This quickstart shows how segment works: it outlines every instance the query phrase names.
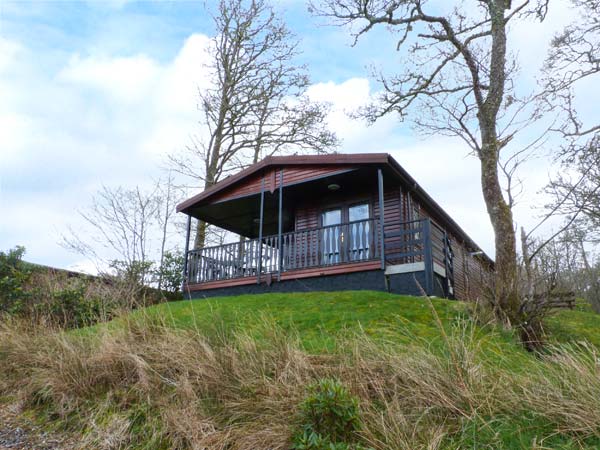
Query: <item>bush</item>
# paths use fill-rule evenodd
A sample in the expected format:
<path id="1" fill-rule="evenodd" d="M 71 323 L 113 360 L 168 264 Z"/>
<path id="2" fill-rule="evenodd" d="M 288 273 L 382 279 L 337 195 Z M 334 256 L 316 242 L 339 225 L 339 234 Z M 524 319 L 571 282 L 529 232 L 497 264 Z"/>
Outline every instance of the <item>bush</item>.
<path id="1" fill-rule="evenodd" d="M 6 252 L 0 252 L 0 312 L 17 313 L 24 308 L 28 294 L 24 287 L 31 275 L 31 272 L 22 259 L 25 252 L 25 247 L 18 246 Z"/>
<path id="2" fill-rule="evenodd" d="M 293 450 L 359 450 L 361 447 L 342 442 L 333 442 L 330 440 L 317 433 L 306 431 L 304 433 L 295 437 L 293 445 Z"/>
<path id="3" fill-rule="evenodd" d="M 162 264 L 156 272 L 156 276 L 159 281 L 159 288 L 173 294 L 177 293 L 181 288 L 183 281 L 183 276 L 182 269 L 184 265 L 184 257 L 182 253 L 177 251 L 173 252 L 169 251 L 165 252 Z"/>
<path id="4" fill-rule="evenodd" d="M 85 326 L 97 322 L 101 312 L 100 302 L 98 298 L 88 297 L 86 282 L 80 279 L 63 277 L 63 283 L 51 290 L 46 290 L 43 288 L 35 288 L 35 296 L 36 301 L 31 306 L 36 317 L 41 318 L 47 321 L 49 320 L 58 326 L 68 328 Z"/>
<path id="5" fill-rule="evenodd" d="M 301 406 L 303 432 L 295 434 L 293 446 L 294 450 L 342 450 L 359 449 L 363 447 L 351 444 L 356 440 L 356 434 L 360 428 L 360 421 L 358 399 L 349 393 L 342 383 L 337 380 L 323 379 L 309 387 L 309 394 Z"/>
<path id="6" fill-rule="evenodd" d="M 132 261 L 132 262 L 120 260 L 114 260 L 110 262 L 109 266 L 117 275 L 114 277 L 136 287 L 141 291 L 149 280 L 149 275 L 151 275 L 153 263 L 150 261 Z"/>
<path id="7" fill-rule="evenodd" d="M 166 300 L 163 293 L 142 283 L 152 274 L 152 263 L 113 261 L 111 265 L 117 275 L 89 276 L 32 264 L 21 260 L 26 250 L 18 246 L 6 253 L 0 251 L 0 315 L 7 314 L 24 318 L 37 324 L 43 323 L 63 328 L 80 327 L 111 319 L 120 311 L 151 305 Z M 168 264 L 176 265 L 176 255 L 170 255 L 166 260 Z M 172 279 L 167 276 L 167 283 L 173 283 Z"/>

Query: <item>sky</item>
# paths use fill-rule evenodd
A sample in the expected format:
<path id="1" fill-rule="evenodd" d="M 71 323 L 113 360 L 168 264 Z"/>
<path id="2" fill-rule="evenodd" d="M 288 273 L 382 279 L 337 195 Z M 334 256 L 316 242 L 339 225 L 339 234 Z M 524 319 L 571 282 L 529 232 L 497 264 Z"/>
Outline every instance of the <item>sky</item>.
<path id="1" fill-rule="evenodd" d="M 163 176 L 167 155 L 183 150 L 198 130 L 197 91 L 207 84 L 207 46 L 214 31 L 205 7 L 213 7 L 211 1 L 139 2 L 120 0 L 94 1 L 39 2 L 0 0 L 0 251 L 19 245 L 26 246 L 28 261 L 64 268 L 89 269 L 89 262 L 58 244 L 69 228 L 85 229 L 77 211 L 89 205 L 92 197 L 102 186 L 144 186 Z M 301 42 L 299 62 L 308 65 L 312 83 L 308 93 L 313 99 L 332 103 L 328 124 L 341 140 L 340 152 L 387 152 L 393 155 L 489 255 L 493 255 L 493 234 L 481 195 L 479 164 L 460 140 L 438 136 L 424 137 L 391 115 L 371 126 L 350 117 L 347 113 L 365 104 L 380 88 L 369 76 L 368 67 L 376 65 L 392 71 L 400 58 L 395 52 L 395 38 L 384 28 L 366 36 L 354 48 L 347 28 L 328 26 L 323 19 L 311 16 L 304 1 L 286 0 L 274 3 Z M 510 46 L 518 52 L 521 63 L 521 83 L 532 83 L 543 60 L 548 42 L 573 16 L 566 0 L 557 0 L 543 25 L 530 22 L 512 30 Z M 528 188 L 514 211 L 517 224 L 533 227 L 543 202 L 539 193 L 552 169 L 546 158 L 538 158 L 524 167 Z M 582 111 L 592 114 L 600 99 L 596 89 L 580 100 Z"/>

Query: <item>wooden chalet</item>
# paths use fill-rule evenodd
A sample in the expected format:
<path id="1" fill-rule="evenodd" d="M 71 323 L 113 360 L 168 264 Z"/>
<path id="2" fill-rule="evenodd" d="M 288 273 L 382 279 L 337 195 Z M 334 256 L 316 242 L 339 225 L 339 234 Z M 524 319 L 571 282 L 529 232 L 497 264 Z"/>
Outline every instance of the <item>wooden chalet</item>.
<path id="1" fill-rule="evenodd" d="M 417 295 L 427 294 L 460 299 L 473 299 L 479 296 L 494 263 L 459 226 L 390 155 L 372 153 L 269 157 L 230 177 L 178 205 L 178 211 L 188 214 L 184 291 L 191 298 L 248 293 L 362 289 L 380 290 Z M 246 238 L 223 245 L 192 249 L 188 246 L 192 216 Z"/>

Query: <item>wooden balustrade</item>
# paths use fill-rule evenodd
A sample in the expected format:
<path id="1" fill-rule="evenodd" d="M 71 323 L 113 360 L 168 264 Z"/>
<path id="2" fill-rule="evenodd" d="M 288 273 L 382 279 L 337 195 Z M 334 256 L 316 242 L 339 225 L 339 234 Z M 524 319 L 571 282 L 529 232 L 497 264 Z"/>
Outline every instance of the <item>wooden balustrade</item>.
<path id="1" fill-rule="evenodd" d="M 259 238 L 188 251 L 187 283 L 198 283 L 247 277 L 257 277 L 259 270 L 261 274 L 276 273 L 280 270 L 285 271 L 353 262 L 359 262 L 378 259 L 380 243 L 375 218 L 347 223 L 285 233 L 281 235 L 281 247 L 277 235 L 264 237 L 260 243 Z"/>

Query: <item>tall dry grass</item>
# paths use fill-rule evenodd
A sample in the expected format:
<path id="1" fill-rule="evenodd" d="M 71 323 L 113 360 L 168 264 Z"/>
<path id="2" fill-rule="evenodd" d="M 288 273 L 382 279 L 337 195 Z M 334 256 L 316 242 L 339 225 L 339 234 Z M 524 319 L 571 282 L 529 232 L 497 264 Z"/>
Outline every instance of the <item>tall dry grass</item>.
<path id="1" fill-rule="evenodd" d="M 139 316 L 114 329 L 103 328 L 94 333 L 66 332 L 50 328 L 32 327 L 12 319 L 0 323 L 0 394 L 18 399 L 25 408 L 33 408 L 46 414 L 48 418 L 83 436 L 82 448 L 256 449 L 290 449 L 291 436 L 298 430 L 298 406 L 306 396 L 308 386 L 323 377 L 341 380 L 360 401 L 362 427 L 359 437 L 363 444 L 376 450 L 456 448 L 466 424 L 477 422 L 481 428 L 493 430 L 498 417 L 512 418 L 517 424 L 521 415 L 533 416 L 550 425 L 546 432 L 561 433 L 577 441 L 600 436 L 600 366 L 594 348 L 584 346 L 555 348 L 540 360 L 515 348 L 515 356 L 528 367 L 515 367 L 515 359 L 488 345 L 494 336 L 467 323 L 457 324 L 438 346 L 415 337 L 411 346 L 372 340 L 360 332 L 339 340 L 337 350 L 327 355 L 311 355 L 303 351 L 298 335 L 286 332 L 266 320 L 258 329 L 230 334 L 174 329 L 155 317 Z"/>

